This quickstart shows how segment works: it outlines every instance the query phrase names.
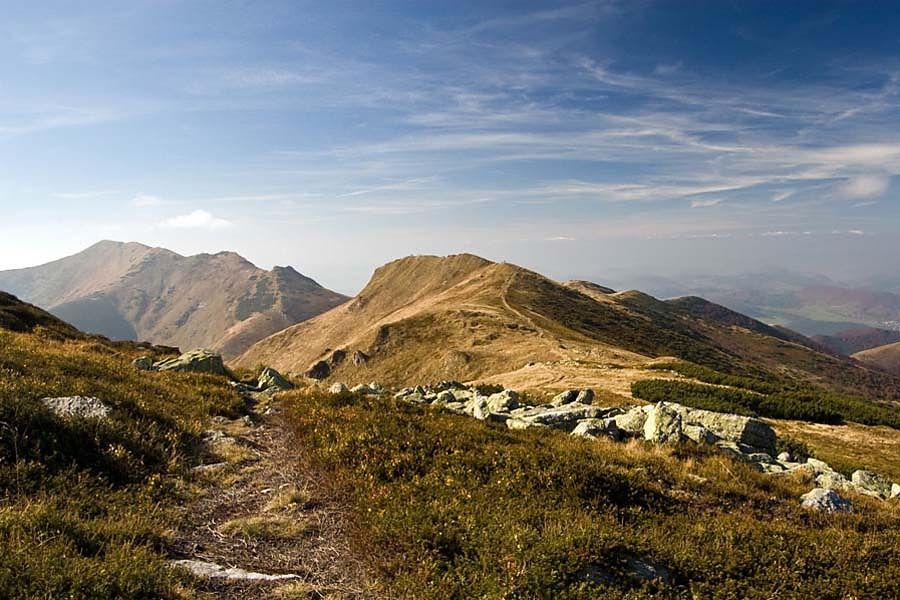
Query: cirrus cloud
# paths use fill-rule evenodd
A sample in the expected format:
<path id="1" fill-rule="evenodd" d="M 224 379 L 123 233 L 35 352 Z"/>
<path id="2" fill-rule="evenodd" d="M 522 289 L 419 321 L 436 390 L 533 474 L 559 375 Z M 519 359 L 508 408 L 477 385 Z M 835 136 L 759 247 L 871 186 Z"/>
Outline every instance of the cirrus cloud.
<path id="1" fill-rule="evenodd" d="M 848 199 L 865 199 L 880 196 L 886 192 L 890 186 L 890 178 L 883 175 L 865 175 L 857 177 L 850 178 L 838 188 L 838 192 L 841 197 Z"/>

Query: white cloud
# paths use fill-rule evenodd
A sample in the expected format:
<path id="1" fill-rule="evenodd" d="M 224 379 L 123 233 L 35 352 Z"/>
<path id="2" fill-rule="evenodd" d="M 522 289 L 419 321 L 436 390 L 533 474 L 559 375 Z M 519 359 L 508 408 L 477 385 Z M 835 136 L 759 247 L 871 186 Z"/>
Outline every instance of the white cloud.
<path id="1" fill-rule="evenodd" d="M 879 196 L 885 193 L 890 185 L 890 178 L 882 175 L 865 175 L 849 179 L 838 188 L 838 194 L 843 197 L 849 199 L 865 199 Z"/>
<path id="2" fill-rule="evenodd" d="M 233 223 L 224 219 L 218 218 L 207 211 L 198 209 L 188 214 L 173 217 L 162 222 L 160 226 L 166 228 L 174 228 L 215 229 L 220 229 L 233 226 Z"/>
<path id="3" fill-rule="evenodd" d="M 138 194 L 131 201 L 132 205 L 136 207 L 151 207 L 160 206 L 166 203 L 161 197 L 144 194 Z"/>
<path id="4" fill-rule="evenodd" d="M 718 205 L 722 202 L 722 198 L 713 198 L 711 199 L 696 199 L 691 201 L 691 208 L 697 208 L 710 207 Z"/>
<path id="5" fill-rule="evenodd" d="M 546 241 L 575 241 L 575 238 L 567 236 L 552 236 L 554 237 L 550 237 L 546 238 Z"/>
<path id="6" fill-rule="evenodd" d="M 772 202 L 781 202 L 785 200 L 794 195 L 795 191 L 782 191 L 784 192 L 779 192 L 773 195 L 771 199 Z"/>

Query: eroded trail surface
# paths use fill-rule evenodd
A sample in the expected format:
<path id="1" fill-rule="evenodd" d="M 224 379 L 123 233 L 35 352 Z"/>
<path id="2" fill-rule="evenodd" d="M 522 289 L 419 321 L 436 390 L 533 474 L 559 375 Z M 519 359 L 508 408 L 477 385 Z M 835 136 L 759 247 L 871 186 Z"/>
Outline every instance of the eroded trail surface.
<path id="1" fill-rule="evenodd" d="M 194 469 L 192 500 L 185 505 L 169 551 L 173 559 L 195 573 L 198 591 L 214 598 L 371 598 L 373 594 L 367 585 L 363 566 L 350 552 L 346 510 L 328 489 L 324 476 L 311 468 L 287 426 L 277 399 L 255 394 L 248 402 L 253 407 L 249 416 L 235 420 L 218 420 L 205 436 L 206 456 L 203 465 Z"/>

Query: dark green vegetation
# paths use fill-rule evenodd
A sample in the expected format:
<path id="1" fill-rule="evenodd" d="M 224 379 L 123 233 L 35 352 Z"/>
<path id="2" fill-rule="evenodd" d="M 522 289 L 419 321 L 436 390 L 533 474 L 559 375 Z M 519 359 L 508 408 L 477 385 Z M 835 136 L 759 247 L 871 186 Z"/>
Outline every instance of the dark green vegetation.
<path id="1" fill-rule="evenodd" d="M 869 425 L 885 425 L 900 430 L 900 407 L 888 404 L 878 404 L 860 397 L 831 391 L 801 382 L 780 381 L 773 379 L 766 380 L 721 374 L 705 367 L 683 363 L 661 363 L 649 367 L 658 370 L 670 370 L 711 385 L 688 381 L 656 380 L 644 380 L 632 384 L 632 394 L 648 402 L 671 401 L 703 409 L 774 418 L 799 420 L 818 423 L 835 424 L 851 421 Z"/>
<path id="2" fill-rule="evenodd" d="M 11 306 L 18 321 L 30 324 L 33 333 L 15 333 L 0 329 L 0 567 L 0 598 L 172 598 L 175 582 L 160 553 L 167 525 L 167 508 L 178 499 L 179 482 L 197 448 L 204 421 L 212 414 L 237 415 L 243 403 L 223 378 L 189 373 L 142 373 L 129 364 L 138 349 L 132 344 L 113 344 L 81 334 L 29 305 Z M 44 396 L 97 396 L 113 408 L 109 420 L 63 420 L 48 412 L 38 400 Z"/>
<path id="3" fill-rule="evenodd" d="M 900 548 L 895 541 L 900 515 L 892 505 L 860 499 L 856 514 L 828 517 L 806 513 L 798 507 L 797 497 L 809 489 L 809 482 L 766 476 L 698 446 L 666 447 L 576 439 L 559 432 L 517 431 L 424 407 L 394 401 L 295 392 L 286 397 L 299 440 L 317 466 L 334 475 L 354 510 L 356 550 L 365 556 L 388 597 L 426 599 L 503 598 L 792 598 L 827 597 L 886 598 L 900 595 Z M 669 583 L 634 578 L 634 561 L 642 561 L 668 573 Z"/>

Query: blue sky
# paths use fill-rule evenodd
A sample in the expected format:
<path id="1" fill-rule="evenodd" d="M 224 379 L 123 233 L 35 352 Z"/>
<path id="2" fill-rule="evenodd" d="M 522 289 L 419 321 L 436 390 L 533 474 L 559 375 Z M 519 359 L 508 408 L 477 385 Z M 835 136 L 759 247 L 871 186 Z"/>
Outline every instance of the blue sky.
<path id="1" fill-rule="evenodd" d="M 339 291 L 355 292 L 379 263 L 408 254 L 470 252 L 535 268 L 558 278 L 589 277 L 602 282 L 604 273 L 738 272 L 774 266 L 847 278 L 891 268 L 900 246 L 900 125 L 900 14 L 890 2 L 451 2 L 133 1 L 11 3 L 5 7 L 0 36 L 0 268 L 24 267 L 77 251 L 100 239 L 135 240 L 188 253 L 233 249 L 264 267 L 288 263 Z"/>

